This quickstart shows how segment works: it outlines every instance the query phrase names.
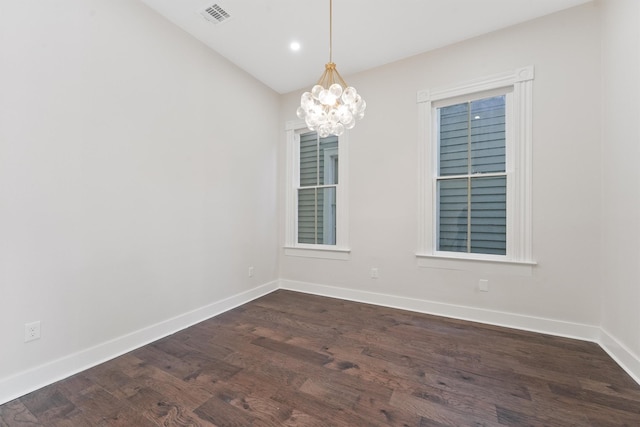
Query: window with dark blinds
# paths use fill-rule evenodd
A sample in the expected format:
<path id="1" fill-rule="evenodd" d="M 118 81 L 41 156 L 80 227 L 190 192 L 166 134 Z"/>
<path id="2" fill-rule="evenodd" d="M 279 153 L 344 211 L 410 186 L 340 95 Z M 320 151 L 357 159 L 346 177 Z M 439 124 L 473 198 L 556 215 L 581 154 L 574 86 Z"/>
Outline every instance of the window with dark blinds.
<path id="1" fill-rule="evenodd" d="M 338 182 L 338 137 L 332 136 L 320 139 L 315 131 L 300 135 L 299 160 L 299 185 L 297 189 L 298 211 L 298 243 L 332 245 L 336 245 L 336 194 Z"/>
<path id="2" fill-rule="evenodd" d="M 506 255 L 507 227 L 507 212 L 506 208 L 507 190 L 505 131 L 505 96 L 496 96 L 437 108 L 438 124 L 438 170 L 436 178 L 438 209 L 437 207 L 437 250 L 442 251 L 502 255 Z"/>

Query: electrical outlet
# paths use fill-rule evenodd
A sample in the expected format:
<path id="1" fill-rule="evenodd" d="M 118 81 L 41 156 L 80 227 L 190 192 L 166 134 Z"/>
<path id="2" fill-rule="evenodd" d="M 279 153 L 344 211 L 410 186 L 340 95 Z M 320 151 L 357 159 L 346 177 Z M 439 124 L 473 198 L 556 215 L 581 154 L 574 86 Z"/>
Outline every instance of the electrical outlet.
<path id="1" fill-rule="evenodd" d="M 250 278 L 254 276 L 254 268 L 255 267 L 251 266 L 248 269 L 248 277 L 250 277 Z"/>
<path id="2" fill-rule="evenodd" d="M 24 341 L 27 342 L 39 339 L 40 337 L 40 321 L 35 321 L 37 322 L 26 323 L 25 326 L 25 337 Z"/>
<path id="3" fill-rule="evenodd" d="M 370 277 L 373 279 L 378 279 L 379 277 L 379 272 L 378 268 L 374 267 L 370 269 Z"/>

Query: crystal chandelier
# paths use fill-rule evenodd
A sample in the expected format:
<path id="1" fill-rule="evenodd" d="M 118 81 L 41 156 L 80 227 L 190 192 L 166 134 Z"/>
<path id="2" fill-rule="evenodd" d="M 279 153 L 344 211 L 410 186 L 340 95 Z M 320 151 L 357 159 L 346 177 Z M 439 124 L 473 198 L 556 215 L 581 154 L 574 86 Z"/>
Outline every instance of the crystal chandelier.
<path id="1" fill-rule="evenodd" d="M 300 119 L 304 119 L 309 130 L 317 132 L 320 137 L 326 137 L 330 135 L 340 136 L 347 129 L 352 129 L 355 125 L 356 120 L 363 118 L 366 107 L 366 103 L 353 87 L 348 86 L 336 69 L 336 65 L 332 60 L 332 0 L 329 0 L 330 6 L 329 62 L 325 66 L 325 71 L 311 91 L 302 94 L 300 106 L 297 110 L 297 115 Z"/>

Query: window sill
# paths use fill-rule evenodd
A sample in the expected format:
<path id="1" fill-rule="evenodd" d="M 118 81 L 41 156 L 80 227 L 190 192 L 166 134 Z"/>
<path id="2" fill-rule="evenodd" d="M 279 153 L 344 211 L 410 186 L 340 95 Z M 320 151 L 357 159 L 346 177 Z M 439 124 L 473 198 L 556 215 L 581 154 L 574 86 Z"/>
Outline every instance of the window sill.
<path id="1" fill-rule="evenodd" d="M 479 273 L 500 274 L 505 274 L 523 276 L 531 276 L 537 263 L 533 261 L 516 261 L 493 259 L 468 258 L 462 256 L 458 257 L 454 255 L 444 255 L 424 254 L 416 253 L 418 267 L 468 271 Z"/>
<path id="2" fill-rule="evenodd" d="M 284 254 L 287 256 L 291 256 L 313 258 L 339 260 L 350 260 L 350 249 L 331 247 L 297 247 L 284 247 Z"/>

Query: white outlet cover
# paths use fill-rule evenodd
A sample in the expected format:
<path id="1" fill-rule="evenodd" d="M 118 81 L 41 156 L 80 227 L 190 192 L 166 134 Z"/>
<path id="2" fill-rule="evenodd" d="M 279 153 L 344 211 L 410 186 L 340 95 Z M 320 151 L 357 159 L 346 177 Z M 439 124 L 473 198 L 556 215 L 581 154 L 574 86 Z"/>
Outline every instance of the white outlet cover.
<path id="1" fill-rule="evenodd" d="M 36 340 L 40 338 L 40 323 L 38 320 L 37 322 L 33 322 L 25 324 L 25 342 Z"/>

